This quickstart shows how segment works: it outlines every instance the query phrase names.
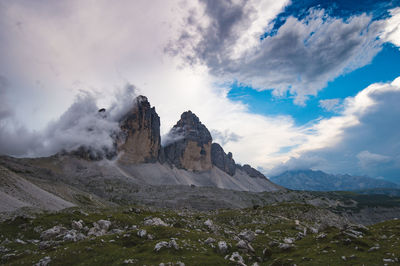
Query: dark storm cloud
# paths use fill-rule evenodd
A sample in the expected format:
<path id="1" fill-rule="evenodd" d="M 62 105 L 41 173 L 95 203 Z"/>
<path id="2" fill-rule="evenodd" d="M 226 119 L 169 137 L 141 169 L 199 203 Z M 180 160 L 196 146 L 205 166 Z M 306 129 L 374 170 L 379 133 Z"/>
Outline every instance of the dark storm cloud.
<path id="1" fill-rule="evenodd" d="M 199 61 L 206 62 L 212 68 L 224 63 L 227 51 L 231 45 L 239 36 L 240 30 L 245 29 L 247 25 L 251 22 L 249 17 L 252 10 L 245 9 L 246 3 L 244 0 L 239 1 L 223 0 L 225 1 L 201 0 L 199 2 L 205 7 L 204 14 L 196 9 L 191 10 L 190 14 L 186 21 L 184 28 L 178 40 L 169 44 L 166 48 L 166 52 L 175 55 L 182 55 L 182 51 L 187 51 L 184 55 L 186 62 L 192 64 Z M 204 15 L 210 20 L 206 28 L 202 26 Z M 196 39 L 200 36 L 200 40 Z"/>

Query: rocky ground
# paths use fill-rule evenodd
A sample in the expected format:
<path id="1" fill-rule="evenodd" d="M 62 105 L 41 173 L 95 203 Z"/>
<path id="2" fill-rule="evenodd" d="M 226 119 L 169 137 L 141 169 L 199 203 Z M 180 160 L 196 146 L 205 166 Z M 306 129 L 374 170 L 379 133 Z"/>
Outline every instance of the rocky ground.
<path id="1" fill-rule="evenodd" d="M 75 207 L 56 212 L 16 216 L 9 220 L 0 223 L 0 253 L 1 263 L 7 265 L 119 265 L 123 264 L 146 265 L 327 265 L 390 265 L 399 264 L 400 252 L 400 220 L 392 220 L 367 227 L 355 224 L 325 209 L 305 204 L 280 203 L 266 206 L 243 209 L 227 209 L 203 212 L 190 210 L 175 211 L 150 207 L 122 207 L 111 209 L 84 209 Z"/>

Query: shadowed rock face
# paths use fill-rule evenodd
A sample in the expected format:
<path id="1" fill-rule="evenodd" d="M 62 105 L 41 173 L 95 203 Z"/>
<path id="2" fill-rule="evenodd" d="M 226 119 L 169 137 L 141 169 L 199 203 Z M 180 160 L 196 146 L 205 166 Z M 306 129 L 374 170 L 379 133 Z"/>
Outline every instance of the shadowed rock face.
<path id="1" fill-rule="evenodd" d="M 230 152 L 226 154 L 223 149 L 220 145 L 216 143 L 212 143 L 211 150 L 211 154 L 212 164 L 216 166 L 223 171 L 232 176 L 235 174 L 236 170 L 236 166 L 235 162 L 232 157 L 232 153 Z"/>
<path id="2" fill-rule="evenodd" d="M 122 118 L 120 122 L 122 134 L 118 141 L 118 151 L 123 153 L 118 161 L 124 164 L 156 162 L 158 158 L 160 149 L 160 119 L 154 108 L 150 106 L 150 104 L 145 96 L 139 96 L 134 100 L 136 105 Z"/>
<path id="3" fill-rule="evenodd" d="M 247 173 L 250 177 L 255 178 L 264 178 L 265 180 L 265 176 L 262 173 L 250 166 L 251 165 L 246 164 L 242 166 L 237 164 L 236 167 L 241 170 Z"/>
<path id="4" fill-rule="evenodd" d="M 179 136 L 180 139 L 168 145 L 164 149 L 163 154 L 165 161 L 169 162 L 177 167 L 193 171 L 204 171 L 212 169 L 211 156 L 211 146 L 212 138 L 210 133 L 206 127 L 202 124 L 197 116 L 190 111 L 182 113 L 181 118 L 171 130 L 170 135 Z"/>

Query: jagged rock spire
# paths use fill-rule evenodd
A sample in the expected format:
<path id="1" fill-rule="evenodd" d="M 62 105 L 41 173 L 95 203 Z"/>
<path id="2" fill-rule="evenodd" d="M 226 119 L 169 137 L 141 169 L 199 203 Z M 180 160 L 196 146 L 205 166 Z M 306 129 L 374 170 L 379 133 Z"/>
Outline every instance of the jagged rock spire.
<path id="1" fill-rule="evenodd" d="M 230 151 L 227 155 L 221 146 L 217 143 L 212 143 L 211 152 L 212 164 L 214 165 L 223 171 L 227 173 L 232 176 L 235 174 L 236 170 L 236 166 L 235 162 L 232 157 L 232 153 Z"/>
<path id="2" fill-rule="evenodd" d="M 134 99 L 134 104 L 132 109 L 125 115 L 124 115 L 120 121 L 120 125 L 122 133 L 118 141 L 118 150 L 123 153 L 119 161 L 126 164 L 134 163 L 155 162 L 157 161 L 160 149 L 160 119 L 154 108 L 150 104 L 146 96 L 139 96 Z"/>
<path id="3" fill-rule="evenodd" d="M 178 140 L 169 144 L 164 148 L 165 160 L 179 168 L 182 168 L 193 171 L 204 171 L 212 169 L 211 156 L 211 146 L 212 138 L 210 133 L 206 127 L 202 124 L 197 116 L 190 111 L 182 113 L 181 118 L 171 130 L 170 135 L 176 135 Z"/>

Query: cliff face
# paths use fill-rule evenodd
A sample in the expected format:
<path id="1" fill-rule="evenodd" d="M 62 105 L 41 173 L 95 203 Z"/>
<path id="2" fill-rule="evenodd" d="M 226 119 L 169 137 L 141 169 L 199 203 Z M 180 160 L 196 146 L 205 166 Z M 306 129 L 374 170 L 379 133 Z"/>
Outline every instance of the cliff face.
<path id="1" fill-rule="evenodd" d="M 121 155 L 119 162 L 126 164 L 156 162 L 158 158 L 160 149 L 160 119 L 154 108 L 150 106 L 147 98 L 143 96 L 139 96 L 134 100 L 135 102 L 134 107 L 120 120 L 121 132 L 121 136 L 118 141 L 118 150 Z"/>
<path id="2" fill-rule="evenodd" d="M 165 146 L 163 152 L 164 160 L 176 166 L 177 167 L 192 171 L 204 171 L 212 169 L 211 154 L 211 144 L 212 140 L 211 135 L 207 128 L 202 124 L 197 116 L 190 111 L 182 113 L 181 118 L 171 130 L 169 134 L 171 138 L 179 139 L 178 140 Z"/>
<path id="3" fill-rule="evenodd" d="M 236 166 L 235 162 L 232 157 L 232 153 L 230 151 L 227 155 L 221 146 L 217 143 L 212 143 L 211 149 L 211 153 L 212 163 L 214 165 L 223 171 L 232 176 L 236 173 Z"/>

